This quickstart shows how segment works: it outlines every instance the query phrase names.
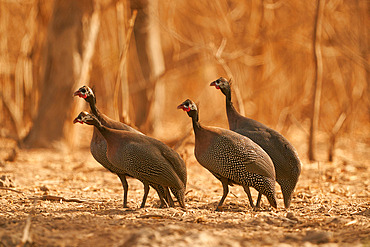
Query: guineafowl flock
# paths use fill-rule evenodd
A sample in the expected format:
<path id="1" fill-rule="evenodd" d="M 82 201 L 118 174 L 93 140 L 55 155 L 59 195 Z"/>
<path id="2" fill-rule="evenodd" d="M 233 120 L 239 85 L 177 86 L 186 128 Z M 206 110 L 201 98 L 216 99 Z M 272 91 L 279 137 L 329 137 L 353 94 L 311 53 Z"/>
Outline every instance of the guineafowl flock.
<path id="1" fill-rule="evenodd" d="M 229 191 L 228 185 L 241 185 L 249 198 L 250 206 L 254 209 L 260 208 L 262 195 L 265 195 L 271 207 L 277 208 L 278 204 L 275 190 L 275 181 L 279 184 L 282 192 L 285 208 L 289 208 L 294 190 L 301 172 L 301 163 L 295 149 L 286 138 L 276 131 L 255 120 L 240 115 L 235 109 L 231 100 L 231 82 L 221 77 L 210 84 L 221 91 L 226 96 L 226 111 L 229 124 L 229 130 L 217 127 L 204 126 L 199 123 L 198 107 L 192 100 L 188 99 L 176 107 L 186 112 L 191 119 L 195 137 L 194 154 L 199 164 L 212 173 L 222 183 L 223 195 L 215 210 L 221 210 L 224 201 Z M 83 99 L 90 104 L 91 113 L 82 112 L 74 119 L 74 123 L 93 125 L 94 129 L 90 145 L 91 153 L 97 162 L 120 178 L 123 188 L 123 207 L 127 207 L 128 189 L 127 177 L 132 177 L 141 181 L 144 186 L 144 194 L 141 207 L 144 207 L 150 187 L 155 189 L 160 200 L 160 207 L 174 207 L 175 204 L 172 195 L 176 198 L 180 207 L 185 208 L 185 195 L 187 180 L 187 171 L 185 162 L 178 153 L 160 141 L 150 137 L 131 127 L 121 122 L 116 121 L 101 113 L 96 106 L 96 98 L 92 89 L 84 85 L 73 94 Z M 250 186 L 258 191 L 258 196 L 256 204 L 253 203 Z"/>

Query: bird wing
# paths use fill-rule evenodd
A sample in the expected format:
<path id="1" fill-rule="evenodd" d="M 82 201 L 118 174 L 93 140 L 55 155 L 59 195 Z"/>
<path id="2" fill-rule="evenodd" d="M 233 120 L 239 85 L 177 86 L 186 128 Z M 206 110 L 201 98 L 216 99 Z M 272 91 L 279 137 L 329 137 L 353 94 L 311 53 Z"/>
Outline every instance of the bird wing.
<path id="1" fill-rule="evenodd" d="M 102 124 L 107 127 L 110 128 L 118 130 L 123 130 L 139 134 L 143 134 L 143 133 L 124 123 L 117 121 L 114 120 L 105 115 L 106 114 L 100 113 L 100 119 L 103 119 Z"/>
<path id="2" fill-rule="evenodd" d="M 180 155 L 173 150 L 167 150 L 170 148 L 161 150 L 161 152 L 163 156 L 172 166 L 176 173 L 179 177 L 182 182 L 183 182 L 185 186 L 187 182 L 187 174 L 186 165 L 184 161 L 180 156 Z"/>
<path id="3" fill-rule="evenodd" d="M 150 138 L 148 137 L 137 134 L 135 139 L 129 139 L 118 148 L 119 150 L 113 154 L 108 152 L 108 158 L 114 165 L 123 167 L 128 174 L 140 180 L 145 180 L 155 184 L 159 184 L 165 186 L 169 186 L 179 188 L 184 185 L 176 174 L 172 166 L 162 155 L 159 149 L 146 139 Z"/>
<path id="4" fill-rule="evenodd" d="M 254 142 L 248 138 L 244 136 L 229 130 L 222 129 L 220 133 L 216 139 L 213 145 L 218 145 L 221 143 L 223 146 L 223 150 L 221 150 L 226 160 L 226 163 L 235 166 L 240 166 L 240 168 L 236 167 L 238 169 L 244 169 L 249 172 L 265 176 L 271 178 L 275 178 L 275 169 L 273 164 L 270 158 L 264 150 Z"/>
<path id="5" fill-rule="evenodd" d="M 301 168 L 301 163 L 299 159 L 298 155 L 295 149 L 282 135 L 275 131 L 271 129 L 266 129 L 262 131 L 248 131 L 241 129 L 235 131 L 245 136 L 246 136 L 259 145 L 271 158 L 275 165 L 279 167 L 279 170 L 283 170 L 285 171 L 280 173 L 289 176 L 292 172 L 296 173 L 297 171 L 300 172 Z"/>

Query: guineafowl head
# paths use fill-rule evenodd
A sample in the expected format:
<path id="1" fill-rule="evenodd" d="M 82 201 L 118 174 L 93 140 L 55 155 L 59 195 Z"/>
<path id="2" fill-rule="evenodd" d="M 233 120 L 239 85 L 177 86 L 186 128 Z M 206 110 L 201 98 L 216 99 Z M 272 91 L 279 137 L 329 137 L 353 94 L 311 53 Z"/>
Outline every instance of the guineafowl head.
<path id="1" fill-rule="evenodd" d="M 83 86 L 77 90 L 74 94 L 74 96 L 78 96 L 86 100 L 87 102 L 96 104 L 96 99 L 93 91 L 90 87 L 86 86 Z"/>
<path id="2" fill-rule="evenodd" d="M 101 126 L 101 124 L 97 118 L 93 115 L 85 111 L 83 111 L 74 119 L 73 123 L 79 123 L 83 124 L 84 123 L 90 125 Z"/>
<path id="3" fill-rule="evenodd" d="M 182 110 L 187 112 L 188 115 L 192 118 L 198 119 L 198 111 L 197 106 L 194 102 L 189 99 L 187 99 L 181 104 L 176 108 L 178 109 L 182 109 Z"/>
<path id="4" fill-rule="evenodd" d="M 210 86 L 215 86 L 216 89 L 220 89 L 225 96 L 231 98 L 231 87 L 230 89 L 231 80 L 229 81 L 222 77 L 220 77 L 220 78 L 212 82 L 211 82 Z"/>

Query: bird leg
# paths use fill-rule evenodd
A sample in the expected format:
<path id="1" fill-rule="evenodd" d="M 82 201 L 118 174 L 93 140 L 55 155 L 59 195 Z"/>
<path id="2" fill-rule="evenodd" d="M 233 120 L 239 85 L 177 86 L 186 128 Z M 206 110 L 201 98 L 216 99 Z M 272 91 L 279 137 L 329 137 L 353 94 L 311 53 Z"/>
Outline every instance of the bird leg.
<path id="1" fill-rule="evenodd" d="M 175 189 L 176 188 L 171 188 L 172 193 L 177 199 L 179 203 L 182 208 L 186 208 L 185 203 L 184 197 L 184 193 L 180 193 L 182 192 Z"/>
<path id="2" fill-rule="evenodd" d="M 152 185 L 152 186 L 156 191 L 159 197 L 160 201 L 160 206 L 158 207 L 163 208 L 168 207 L 168 199 L 166 197 L 165 191 L 163 187 L 159 185 Z"/>
<path id="3" fill-rule="evenodd" d="M 174 207 L 174 202 L 170 194 L 168 187 L 164 187 L 165 192 L 167 199 L 168 197 L 168 202 L 170 207 Z"/>
<path id="4" fill-rule="evenodd" d="M 256 204 L 256 208 L 260 208 L 260 204 L 262 195 L 261 191 L 260 193 L 259 191 L 257 200 Z"/>
<path id="5" fill-rule="evenodd" d="M 124 208 L 128 208 L 127 203 L 128 189 L 128 185 L 125 174 L 118 174 L 118 175 L 120 179 L 124 190 L 123 205 Z"/>
<path id="6" fill-rule="evenodd" d="M 247 195 L 250 203 L 250 205 L 253 209 L 254 207 L 253 200 L 251 194 L 249 186 L 245 185 L 243 185 L 243 188 Z"/>
<path id="7" fill-rule="evenodd" d="M 144 194 L 141 206 L 140 207 L 140 208 L 144 208 L 146 201 L 149 191 L 150 187 L 149 189 L 149 184 L 145 181 L 143 181 L 144 187 Z"/>
<path id="8" fill-rule="evenodd" d="M 228 186 L 228 179 L 223 177 L 223 178 L 220 179 L 221 183 L 222 181 L 223 189 L 223 195 L 216 209 L 216 211 L 220 211 L 222 207 L 222 205 L 227 196 L 229 191 Z"/>

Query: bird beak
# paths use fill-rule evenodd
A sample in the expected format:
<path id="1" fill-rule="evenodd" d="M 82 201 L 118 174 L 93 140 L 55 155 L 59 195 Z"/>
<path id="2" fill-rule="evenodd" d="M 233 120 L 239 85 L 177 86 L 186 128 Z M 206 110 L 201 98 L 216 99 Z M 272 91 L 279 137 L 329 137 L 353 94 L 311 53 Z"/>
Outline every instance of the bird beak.
<path id="1" fill-rule="evenodd" d="M 82 123 L 84 122 L 82 122 L 77 118 L 79 117 L 75 118 L 73 121 L 73 124 L 78 123 L 84 124 Z"/>
<path id="2" fill-rule="evenodd" d="M 189 112 L 190 110 L 190 108 L 186 107 L 182 104 L 178 106 L 177 109 L 182 109 L 184 111 Z"/>
<path id="3" fill-rule="evenodd" d="M 210 86 L 214 86 L 217 88 L 215 89 L 220 89 L 220 87 L 216 85 L 216 81 L 214 81 L 210 83 Z"/>
<path id="4" fill-rule="evenodd" d="M 86 94 L 81 93 L 78 89 L 76 92 L 74 92 L 73 96 L 78 96 L 85 99 L 87 97 Z"/>
<path id="5" fill-rule="evenodd" d="M 80 91 L 78 90 L 75 92 L 74 92 L 73 96 L 77 96 L 82 97 L 82 95 Z"/>

